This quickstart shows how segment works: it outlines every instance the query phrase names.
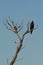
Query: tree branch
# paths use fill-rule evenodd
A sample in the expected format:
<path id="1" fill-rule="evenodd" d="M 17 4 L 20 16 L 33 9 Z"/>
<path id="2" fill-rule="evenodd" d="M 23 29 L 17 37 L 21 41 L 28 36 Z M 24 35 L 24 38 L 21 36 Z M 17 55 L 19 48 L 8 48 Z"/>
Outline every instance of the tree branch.
<path id="1" fill-rule="evenodd" d="M 13 65 L 15 62 L 19 52 L 20 52 L 25 35 L 32 31 L 31 30 L 33 31 L 35 29 L 33 28 L 29 30 L 29 26 L 28 25 L 29 25 L 29 23 L 27 24 L 27 30 L 25 31 L 24 34 L 22 35 L 22 38 L 19 36 L 18 32 L 19 32 L 22 28 L 21 25 L 18 28 L 17 27 L 12 27 L 8 21 L 7 22 L 6 24 L 4 24 L 7 27 L 8 31 L 9 29 L 8 26 L 6 24 L 8 24 L 10 27 L 11 29 L 17 36 L 19 40 L 19 43 L 20 43 L 19 46 L 18 45 L 16 50 L 15 56 L 13 57 L 13 59 L 11 60 L 10 65 Z M 19 31 L 17 30 L 18 28 L 20 28 Z M 14 25 L 14 22 L 11 23 Z M 21 28 L 20 27 L 21 27 Z M 17 28 L 17 29 L 16 29 Z"/>
<path id="2" fill-rule="evenodd" d="M 23 39 L 22 41 L 19 37 L 19 35 L 17 35 L 20 41 L 20 44 L 17 48 L 15 55 L 10 63 L 10 65 L 13 65 L 15 62 L 19 52 L 21 50 Z"/>
<path id="3" fill-rule="evenodd" d="M 10 63 L 10 65 L 13 65 L 15 62 L 19 52 L 20 52 L 22 45 L 23 39 L 24 41 L 24 36 L 28 33 L 30 32 L 27 31 L 23 34 L 22 39 L 20 37 L 17 32 L 18 39 L 19 37 L 20 44 L 17 48 L 15 55 Z"/>

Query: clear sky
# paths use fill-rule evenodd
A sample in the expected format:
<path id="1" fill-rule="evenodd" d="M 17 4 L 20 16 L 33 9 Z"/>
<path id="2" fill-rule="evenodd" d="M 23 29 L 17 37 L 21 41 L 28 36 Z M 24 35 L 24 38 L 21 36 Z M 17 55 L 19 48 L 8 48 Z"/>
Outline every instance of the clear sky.
<path id="1" fill-rule="evenodd" d="M 7 58 L 9 60 L 9 64 L 12 58 L 15 54 L 17 44 L 16 46 L 14 43 L 15 40 L 18 42 L 16 35 L 12 32 L 7 30 L 4 26 L 2 21 L 6 19 L 7 17 L 7 20 L 9 16 L 14 20 L 16 20 L 17 24 L 19 21 L 19 24 L 21 20 L 22 21 L 24 17 L 24 24 L 25 26 L 28 21 L 30 22 L 32 20 L 34 20 L 35 24 L 35 26 L 38 25 L 38 29 L 35 31 L 34 31 L 32 35 L 29 34 L 25 36 L 24 42 L 23 43 L 24 49 L 22 50 L 21 51 L 19 54 L 17 59 L 19 59 L 23 57 L 23 60 L 16 61 L 15 65 L 18 65 L 16 64 L 21 65 L 43 65 L 43 28 L 42 30 L 43 26 L 43 0 L 0 0 L 0 65 L 7 65 Z"/>

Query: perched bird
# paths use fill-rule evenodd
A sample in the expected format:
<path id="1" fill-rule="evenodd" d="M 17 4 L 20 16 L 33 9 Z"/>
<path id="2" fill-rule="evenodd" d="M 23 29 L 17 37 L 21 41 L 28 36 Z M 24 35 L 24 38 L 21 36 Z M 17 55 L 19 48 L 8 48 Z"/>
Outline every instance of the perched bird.
<path id="1" fill-rule="evenodd" d="M 34 21 L 32 19 L 32 22 L 30 24 L 30 33 L 32 34 L 34 27 Z"/>

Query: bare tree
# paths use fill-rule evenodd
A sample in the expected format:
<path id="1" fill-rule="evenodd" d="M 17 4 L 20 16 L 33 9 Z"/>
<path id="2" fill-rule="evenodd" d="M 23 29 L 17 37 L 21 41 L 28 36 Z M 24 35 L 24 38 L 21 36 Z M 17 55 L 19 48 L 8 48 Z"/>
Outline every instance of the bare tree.
<path id="1" fill-rule="evenodd" d="M 35 28 L 34 27 L 34 21 L 32 19 L 32 21 L 27 23 L 27 30 L 23 33 L 22 37 L 22 39 L 18 33 L 20 32 L 23 27 L 22 25 L 24 24 L 17 25 L 19 26 L 14 25 L 14 21 L 10 22 L 9 24 L 9 21 L 7 19 L 4 24 L 4 21 L 3 23 L 7 29 L 13 31 L 17 36 L 19 40 L 19 44 L 20 42 L 19 46 L 17 46 L 16 52 L 13 58 L 10 63 L 10 65 L 13 65 L 15 62 L 19 52 L 20 52 L 20 51 L 22 47 L 23 41 L 25 37 L 26 34 L 31 33 L 32 35 L 33 30 L 37 29 Z M 11 25 L 10 23 L 11 23 L 13 24 Z"/>

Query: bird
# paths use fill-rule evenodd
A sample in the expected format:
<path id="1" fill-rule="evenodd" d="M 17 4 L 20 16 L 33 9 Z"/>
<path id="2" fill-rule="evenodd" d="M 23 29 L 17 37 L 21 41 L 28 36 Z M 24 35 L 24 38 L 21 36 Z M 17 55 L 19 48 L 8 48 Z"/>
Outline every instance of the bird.
<path id="1" fill-rule="evenodd" d="M 32 19 L 32 22 L 30 24 L 30 33 L 32 34 L 34 27 L 34 21 Z"/>

